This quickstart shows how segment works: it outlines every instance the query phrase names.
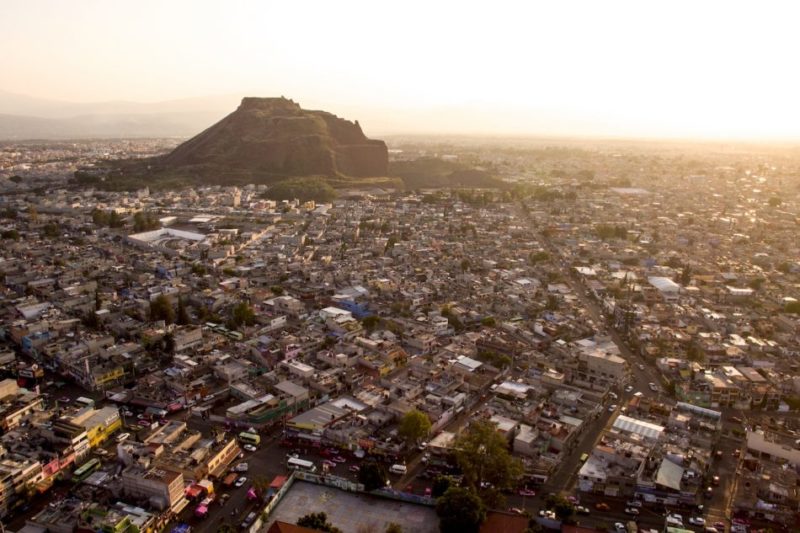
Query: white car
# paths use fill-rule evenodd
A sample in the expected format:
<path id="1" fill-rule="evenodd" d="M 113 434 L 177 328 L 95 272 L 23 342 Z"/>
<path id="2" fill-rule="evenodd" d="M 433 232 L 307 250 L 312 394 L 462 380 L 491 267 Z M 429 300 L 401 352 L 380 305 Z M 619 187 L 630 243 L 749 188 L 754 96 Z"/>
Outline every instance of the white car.
<path id="1" fill-rule="evenodd" d="M 116 437 L 116 442 L 119 443 L 120 443 L 126 440 L 130 437 L 130 433 L 122 433 Z"/>
<path id="2" fill-rule="evenodd" d="M 651 391 L 656 392 L 658 391 L 658 387 L 657 386 L 654 382 L 650 382 L 648 385 Z"/>
<path id="3" fill-rule="evenodd" d="M 257 451 L 258 448 L 255 446 L 251 444 L 244 444 L 243 447 L 244 450 L 249 452 L 253 452 Z"/>
<path id="4" fill-rule="evenodd" d="M 701 517 L 690 517 L 689 522 L 689 524 L 697 526 L 704 526 L 705 524 L 705 519 Z"/>
<path id="5" fill-rule="evenodd" d="M 245 476 L 240 476 L 236 481 L 235 483 L 234 483 L 236 487 L 242 487 L 246 482 L 247 481 L 247 477 Z"/>
<path id="6" fill-rule="evenodd" d="M 234 471 L 239 472 L 247 472 L 249 467 L 247 462 L 243 462 L 238 464 L 234 467 Z"/>
<path id="7" fill-rule="evenodd" d="M 638 370 L 644 371 L 645 369 L 645 365 L 641 363 L 640 363 L 636 366 L 640 369 Z"/>
<path id="8" fill-rule="evenodd" d="M 609 405 L 608 412 L 612 413 L 616 410 L 618 406 L 615 404 Z"/>
<path id="9" fill-rule="evenodd" d="M 625 509 L 625 514 L 634 515 L 632 516 L 637 516 L 641 513 L 640 512 L 637 508 L 633 507 L 628 507 L 626 508 Z"/>
<path id="10" fill-rule="evenodd" d="M 626 504 L 627 507 L 632 507 L 641 508 L 642 506 L 642 502 L 638 500 L 628 500 Z"/>
<path id="11" fill-rule="evenodd" d="M 615 522 L 614 526 L 616 533 L 628 533 L 627 528 L 624 523 L 619 522 Z"/>
<path id="12" fill-rule="evenodd" d="M 633 391 L 634 389 L 635 388 L 631 385 L 628 385 L 624 388 L 625 392 L 629 393 Z"/>

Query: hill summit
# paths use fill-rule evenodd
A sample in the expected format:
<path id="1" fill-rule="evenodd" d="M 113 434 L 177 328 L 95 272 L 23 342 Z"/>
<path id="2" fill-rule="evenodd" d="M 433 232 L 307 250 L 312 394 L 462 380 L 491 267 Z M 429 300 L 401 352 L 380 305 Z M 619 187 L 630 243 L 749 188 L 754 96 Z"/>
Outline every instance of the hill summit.
<path id="1" fill-rule="evenodd" d="M 191 174 L 222 179 L 227 175 L 250 175 L 259 181 L 291 176 L 331 176 L 374 177 L 387 175 L 388 151 L 384 141 L 367 139 L 357 121 L 351 122 L 324 111 L 304 110 L 291 99 L 245 97 L 236 110 L 209 128 L 175 148 L 172 152 L 149 162 L 156 173 Z"/>

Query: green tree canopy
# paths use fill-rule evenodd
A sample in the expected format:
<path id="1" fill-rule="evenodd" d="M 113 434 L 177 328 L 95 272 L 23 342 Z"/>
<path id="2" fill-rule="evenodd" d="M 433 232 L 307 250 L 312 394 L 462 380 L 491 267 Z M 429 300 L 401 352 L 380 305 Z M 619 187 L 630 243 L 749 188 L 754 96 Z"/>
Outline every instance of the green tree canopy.
<path id="1" fill-rule="evenodd" d="M 428 435 L 431 427 L 431 423 L 429 417 L 424 413 L 416 409 L 413 409 L 405 414 L 401 419 L 398 428 L 398 434 L 410 445 L 417 444 Z"/>
<path id="2" fill-rule="evenodd" d="M 451 487 L 436 501 L 436 511 L 440 521 L 440 533 L 477 533 L 480 529 L 481 523 L 485 520 L 486 514 L 484 504 L 473 490 L 457 487 Z"/>
<path id="3" fill-rule="evenodd" d="M 385 467 L 374 460 L 370 459 L 362 462 L 358 475 L 359 483 L 363 484 L 366 491 L 371 491 L 386 486 L 386 482 L 388 477 Z"/>
<path id="4" fill-rule="evenodd" d="M 232 308 L 230 322 L 233 327 L 237 329 L 243 325 L 248 326 L 255 324 L 255 314 L 253 308 L 246 302 L 241 302 Z"/>
<path id="5" fill-rule="evenodd" d="M 168 297 L 164 294 L 160 294 L 150 303 L 149 316 L 150 320 L 153 321 L 163 320 L 168 324 L 172 324 L 175 319 L 175 313 Z"/>
<path id="6" fill-rule="evenodd" d="M 297 525 L 303 527 L 309 528 L 328 533 L 342 533 L 342 531 L 338 528 L 329 523 L 325 512 L 320 512 L 316 513 L 310 513 L 298 519 Z"/>
<path id="7" fill-rule="evenodd" d="M 336 198 L 337 195 L 335 190 L 324 178 L 316 177 L 301 177 L 287 179 L 279 182 L 269 188 L 264 195 L 266 198 L 278 201 L 288 200 L 290 201 L 296 199 L 302 202 L 311 200 L 319 202 L 329 202 Z"/>
<path id="8" fill-rule="evenodd" d="M 145 211 L 139 211 L 134 214 L 134 232 L 140 232 L 147 231 L 156 229 L 160 227 L 160 222 L 155 214 Z"/>
<path id="9" fill-rule="evenodd" d="M 498 433 L 495 425 L 487 420 L 477 420 L 457 439 L 455 445 L 457 461 L 464 475 L 464 480 L 467 486 L 480 490 L 488 484 L 499 491 L 513 488 L 524 472 L 521 463 L 510 455 L 508 443 L 503 436 Z"/>

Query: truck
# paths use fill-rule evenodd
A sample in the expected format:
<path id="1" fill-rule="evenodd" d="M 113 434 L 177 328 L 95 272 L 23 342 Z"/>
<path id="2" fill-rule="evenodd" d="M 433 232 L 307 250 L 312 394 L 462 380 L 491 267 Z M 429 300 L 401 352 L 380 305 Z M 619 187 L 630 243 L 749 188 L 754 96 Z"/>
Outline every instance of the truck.
<path id="1" fill-rule="evenodd" d="M 238 474 L 234 472 L 230 472 L 224 479 L 223 478 L 222 485 L 228 488 L 230 488 L 235 482 L 238 478 Z"/>

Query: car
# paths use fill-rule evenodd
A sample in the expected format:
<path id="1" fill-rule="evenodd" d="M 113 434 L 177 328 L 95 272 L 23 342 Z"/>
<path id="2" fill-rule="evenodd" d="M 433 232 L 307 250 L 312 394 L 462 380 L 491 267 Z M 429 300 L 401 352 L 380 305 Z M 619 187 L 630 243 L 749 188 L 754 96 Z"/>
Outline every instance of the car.
<path id="1" fill-rule="evenodd" d="M 658 391 L 658 387 L 657 386 L 654 382 L 650 382 L 648 385 L 651 391 L 656 392 Z"/>
<path id="2" fill-rule="evenodd" d="M 640 371 L 644 371 L 645 369 L 645 365 L 641 363 L 637 364 L 637 366 Z"/>
<path id="3" fill-rule="evenodd" d="M 538 516 L 544 518 L 554 520 L 556 519 L 556 515 L 554 511 L 550 510 L 546 510 L 542 509 L 543 510 L 539 510 Z"/>
<path id="4" fill-rule="evenodd" d="M 638 516 L 640 513 L 639 509 L 638 509 L 634 507 L 626 507 L 624 512 L 627 514 L 634 516 Z"/>
<path id="5" fill-rule="evenodd" d="M 613 400 L 617 400 L 618 399 L 618 395 L 615 393 L 611 392 L 607 395 Z"/>
<path id="6" fill-rule="evenodd" d="M 237 487 L 242 487 L 247 481 L 247 477 L 245 476 L 241 476 L 235 481 L 234 485 Z"/>
<path id="7" fill-rule="evenodd" d="M 432 495 L 432 488 L 430 487 L 425 487 L 424 491 L 424 495 L 428 497 L 431 497 Z"/>
<path id="8" fill-rule="evenodd" d="M 332 460 L 337 463 L 345 463 L 347 459 L 342 456 L 338 455 L 334 457 L 333 458 Z"/>
<path id="9" fill-rule="evenodd" d="M 134 416 L 134 414 L 133 412 L 128 410 L 124 410 L 123 412 L 122 410 L 122 415 L 126 417 L 130 417 Z"/>
<path id="10" fill-rule="evenodd" d="M 525 488 L 521 489 L 519 489 L 518 493 L 520 496 L 529 497 L 534 497 L 537 493 L 533 490 Z"/>
<path id="11" fill-rule="evenodd" d="M 255 446 L 251 444 L 244 444 L 243 447 L 244 450 L 249 452 L 253 452 L 257 451 L 258 448 Z"/>
<path id="12" fill-rule="evenodd" d="M 735 449 L 732 453 L 733 457 L 737 458 L 740 457 L 741 453 L 742 452 L 738 449 Z"/>
<path id="13" fill-rule="evenodd" d="M 580 505 L 576 506 L 575 507 L 575 512 L 578 514 L 586 515 L 590 514 L 590 512 L 588 508 Z"/>
<path id="14" fill-rule="evenodd" d="M 246 529 L 250 527 L 255 520 L 257 516 L 257 512 L 250 512 L 241 524 L 241 529 Z"/>
<path id="15" fill-rule="evenodd" d="M 64 396 L 57 400 L 61 403 L 69 404 L 71 401 L 72 400 L 68 397 Z"/>
<path id="16" fill-rule="evenodd" d="M 706 497 L 711 497 L 713 494 L 713 487 L 709 486 L 707 487 L 706 488 L 705 493 Z"/>
<path id="17" fill-rule="evenodd" d="M 640 500 L 630 500 L 626 502 L 626 506 L 629 507 L 641 508 L 643 504 Z"/>
<path id="18" fill-rule="evenodd" d="M 147 420 L 138 420 L 137 424 L 142 427 L 148 427 L 152 424 Z"/>
<path id="19" fill-rule="evenodd" d="M 247 472 L 249 468 L 249 467 L 248 463 L 244 462 L 241 463 L 238 463 L 234 468 L 235 473 L 236 472 Z"/>
<path id="20" fill-rule="evenodd" d="M 424 452 L 421 458 L 421 462 L 424 464 L 426 464 L 429 462 L 430 458 L 430 454 L 428 452 Z"/>
<path id="21" fill-rule="evenodd" d="M 667 519 L 673 520 L 677 522 L 683 523 L 683 519 L 682 515 L 675 513 L 671 513 L 667 515 Z"/>
<path id="22" fill-rule="evenodd" d="M 631 385 L 628 385 L 624 388 L 625 392 L 629 393 L 633 391 L 634 389 L 635 388 Z"/>
<path id="23" fill-rule="evenodd" d="M 119 443 L 120 443 L 126 440 L 130 437 L 130 433 L 122 433 L 116 437 L 116 442 Z"/>
<path id="24" fill-rule="evenodd" d="M 618 533 L 628 533 L 627 526 L 624 524 L 620 522 L 616 522 L 614 525 L 615 532 Z"/>
<path id="25" fill-rule="evenodd" d="M 713 527 L 719 531 L 720 531 L 724 532 L 726 527 L 725 523 L 721 521 L 718 521 L 713 524 Z"/>
<path id="26" fill-rule="evenodd" d="M 740 424 L 743 423 L 743 419 L 739 417 L 733 416 L 731 417 L 731 421 L 735 422 Z"/>
<path id="27" fill-rule="evenodd" d="M 524 513 L 523 512 L 521 509 L 514 507 L 510 507 L 509 509 L 508 507 L 508 512 L 512 512 L 511 513 L 520 515 Z"/>
<path id="28" fill-rule="evenodd" d="M 332 468 L 334 468 L 338 465 L 335 462 L 327 459 L 326 459 L 322 461 L 322 465 L 325 467 Z"/>
<path id="29" fill-rule="evenodd" d="M 712 479 L 712 485 L 717 486 L 720 484 L 720 480 L 719 476 L 715 475 L 714 475 Z"/>
<path id="30" fill-rule="evenodd" d="M 617 410 L 617 407 L 619 407 L 615 404 L 609 405 L 608 412 L 612 413 Z"/>
<path id="31" fill-rule="evenodd" d="M 689 524 L 697 526 L 704 526 L 705 524 L 705 519 L 701 517 L 690 517 L 689 520 Z"/>
<path id="32" fill-rule="evenodd" d="M 357 465 L 352 465 L 349 467 L 349 471 L 354 473 L 358 473 L 360 471 L 360 467 Z"/>
<path id="33" fill-rule="evenodd" d="M 599 502 L 595 504 L 595 506 L 596 510 L 603 511 L 609 511 L 610 507 L 607 503 L 603 502 Z"/>

